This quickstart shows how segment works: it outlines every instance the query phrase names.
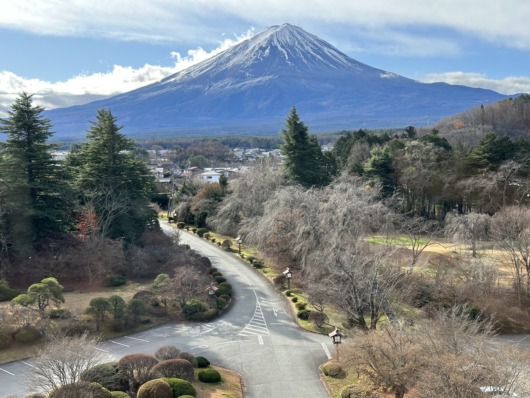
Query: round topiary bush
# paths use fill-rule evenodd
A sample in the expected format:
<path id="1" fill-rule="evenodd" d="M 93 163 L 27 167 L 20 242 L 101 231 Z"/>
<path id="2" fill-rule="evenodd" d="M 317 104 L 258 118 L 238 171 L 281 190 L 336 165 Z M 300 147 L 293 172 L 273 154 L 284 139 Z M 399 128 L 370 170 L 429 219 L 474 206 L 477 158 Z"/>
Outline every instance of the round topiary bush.
<path id="1" fill-rule="evenodd" d="M 69 310 L 65 309 L 52 309 L 51 311 L 50 309 L 49 315 L 50 319 L 67 319 L 72 317 L 72 314 Z"/>
<path id="2" fill-rule="evenodd" d="M 92 398 L 112 398 L 111 392 L 97 383 L 81 382 L 83 381 L 79 382 L 63 385 L 54 390 L 48 394 L 47 398 L 69 398 L 81 396 L 88 396 Z"/>
<path id="3" fill-rule="evenodd" d="M 198 228 L 196 232 L 196 233 L 199 237 L 203 237 L 207 232 L 208 234 L 208 229 L 206 228 Z"/>
<path id="4" fill-rule="evenodd" d="M 126 280 L 125 276 L 121 275 L 109 275 L 104 279 L 103 284 L 103 286 L 108 287 L 115 287 L 125 285 L 126 281 Z"/>
<path id="5" fill-rule="evenodd" d="M 301 310 L 306 309 L 307 303 L 303 302 L 297 302 L 295 305 L 297 309 Z"/>
<path id="6" fill-rule="evenodd" d="M 302 320 L 308 320 L 311 311 L 310 311 L 306 309 L 301 309 L 303 310 L 299 310 L 297 314 L 297 317 Z"/>
<path id="7" fill-rule="evenodd" d="M 370 389 L 370 387 L 357 384 L 355 385 L 348 386 L 343 389 L 340 394 L 340 398 L 382 398 L 382 395 L 377 391 Z"/>
<path id="8" fill-rule="evenodd" d="M 182 309 L 182 312 L 187 316 L 200 312 L 206 308 L 206 306 L 200 300 L 196 299 L 188 299 Z"/>
<path id="9" fill-rule="evenodd" d="M 137 398 L 173 398 L 173 391 L 168 383 L 163 380 L 159 379 L 154 379 L 156 380 L 151 380 L 141 385 L 139 389 L 138 388 Z"/>
<path id="10" fill-rule="evenodd" d="M 130 395 L 122 391 L 111 391 L 112 397 L 115 398 L 130 398 Z"/>
<path id="11" fill-rule="evenodd" d="M 331 362 L 323 366 L 323 373 L 327 376 L 334 378 L 344 378 L 346 374 L 344 370 L 341 365 L 335 362 Z"/>
<path id="12" fill-rule="evenodd" d="M 218 288 L 215 293 L 216 296 L 220 297 L 224 295 L 231 297 L 232 293 L 232 289 L 228 287 L 224 286 L 218 286 Z"/>
<path id="13" fill-rule="evenodd" d="M 195 356 L 192 354 L 188 352 L 181 352 L 178 357 L 179 359 L 183 359 L 189 361 L 195 369 L 196 368 L 198 367 L 198 362 Z"/>
<path id="14" fill-rule="evenodd" d="M 34 342 L 40 338 L 41 337 L 41 333 L 36 329 L 32 327 L 25 327 L 16 333 L 14 337 L 15 341 L 25 344 Z"/>
<path id="15" fill-rule="evenodd" d="M 203 322 L 211 320 L 215 318 L 218 314 L 218 310 L 215 308 L 210 308 L 210 309 L 192 314 L 188 316 L 187 317 L 188 320 L 198 322 Z"/>
<path id="16" fill-rule="evenodd" d="M 205 368 L 207 369 L 203 369 L 198 372 L 198 378 L 201 382 L 208 383 L 216 383 L 221 381 L 221 377 L 220 373 L 216 370 L 212 368 Z"/>
<path id="17" fill-rule="evenodd" d="M 230 249 L 232 245 L 232 244 L 231 240 L 227 239 L 226 239 L 222 241 L 221 246 L 226 250 L 230 250 Z"/>
<path id="18" fill-rule="evenodd" d="M 117 390 L 121 388 L 120 377 L 117 367 L 117 362 L 110 362 L 106 363 L 103 363 L 96 365 L 89 369 L 82 372 L 80 376 L 80 380 L 86 382 L 93 382 L 97 383 L 110 390 Z"/>
<path id="19" fill-rule="evenodd" d="M 177 222 L 176 226 L 177 226 L 178 229 L 184 229 L 185 225 L 185 223 L 183 222 Z"/>
<path id="20" fill-rule="evenodd" d="M 225 277 L 221 276 L 218 276 L 214 277 L 215 282 L 220 283 L 218 284 L 223 283 L 227 281 Z"/>
<path id="21" fill-rule="evenodd" d="M 216 299 L 216 308 L 221 311 L 227 307 L 229 303 L 230 302 L 222 298 L 218 297 Z"/>
<path id="22" fill-rule="evenodd" d="M 160 347 L 159 347 L 154 354 L 157 359 L 161 361 L 172 359 L 176 359 L 180 353 L 181 352 L 176 346 L 172 345 L 165 345 Z"/>
<path id="23" fill-rule="evenodd" d="M 291 300 L 293 303 L 297 303 L 298 301 L 298 297 L 294 296 L 296 297 L 292 297 Z"/>
<path id="24" fill-rule="evenodd" d="M 209 366 L 210 365 L 210 361 L 206 358 L 202 356 L 198 356 L 196 357 L 197 363 L 198 368 L 205 368 Z"/>
<path id="25" fill-rule="evenodd" d="M 196 391 L 192 384 L 185 380 L 178 378 L 163 378 L 161 379 L 168 383 L 173 391 L 174 397 L 181 397 L 185 396 L 196 397 Z"/>
<path id="26" fill-rule="evenodd" d="M 160 362 L 151 369 L 151 376 L 154 378 L 165 378 L 169 377 L 182 379 L 191 382 L 194 377 L 194 373 L 193 366 L 190 361 L 181 358 L 172 359 L 166 360 Z"/>
<path id="27" fill-rule="evenodd" d="M 212 267 L 211 268 L 210 267 L 208 271 L 211 275 L 212 274 L 216 272 L 218 272 L 218 269 L 216 267 Z"/>

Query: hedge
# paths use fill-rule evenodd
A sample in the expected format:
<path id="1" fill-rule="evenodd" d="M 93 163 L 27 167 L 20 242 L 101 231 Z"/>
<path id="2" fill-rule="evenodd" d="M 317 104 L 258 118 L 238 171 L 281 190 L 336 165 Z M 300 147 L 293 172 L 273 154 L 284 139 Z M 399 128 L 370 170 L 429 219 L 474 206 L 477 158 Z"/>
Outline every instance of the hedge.
<path id="1" fill-rule="evenodd" d="M 198 372 L 198 378 L 201 382 L 208 383 L 216 383 L 221 381 L 221 377 L 220 373 L 216 370 L 212 368 L 205 368 L 207 369 L 203 369 Z"/>

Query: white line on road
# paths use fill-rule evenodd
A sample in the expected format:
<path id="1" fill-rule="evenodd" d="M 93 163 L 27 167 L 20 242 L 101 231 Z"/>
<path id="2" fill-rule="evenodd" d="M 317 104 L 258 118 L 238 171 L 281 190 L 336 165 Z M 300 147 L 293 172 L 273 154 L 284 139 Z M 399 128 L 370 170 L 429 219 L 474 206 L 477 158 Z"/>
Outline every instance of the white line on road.
<path id="1" fill-rule="evenodd" d="M 278 316 L 277 313 L 276 309 L 273 309 L 274 316 L 277 317 Z"/>
<path id="2" fill-rule="evenodd" d="M 4 369 L 0 368 L 0 371 L 2 371 L 13 376 L 14 376 L 16 375 Z"/>
<path id="3" fill-rule="evenodd" d="M 147 342 L 151 342 L 150 341 L 143 339 L 137 338 L 126 336 L 123 337 L 126 338 L 139 341 L 145 342 L 149 343 Z"/>
<path id="4" fill-rule="evenodd" d="M 324 348 L 324 352 L 325 352 L 328 359 L 332 359 L 332 356 L 329 350 L 325 344 L 326 343 L 321 343 L 323 350 Z"/>
<path id="5" fill-rule="evenodd" d="M 263 337 L 260 335 L 258 335 L 258 341 L 260 345 L 264 345 Z"/>
<path id="6" fill-rule="evenodd" d="M 95 349 L 106 353 L 109 353 L 109 351 L 98 347 L 94 347 Z"/>
<path id="7" fill-rule="evenodd" d="M 23 361 L 21 361 L 22 363 L 30 367 L 35 368 L 36 368 L 35 366 L 27 362 Z"/>
<path id="8" fill-rule="evenodd" d="M 127 347 L 131 347 L 129 345 L 123 344 L 112 340 L 108 340 L 109 342 L 119 345 Z"/>

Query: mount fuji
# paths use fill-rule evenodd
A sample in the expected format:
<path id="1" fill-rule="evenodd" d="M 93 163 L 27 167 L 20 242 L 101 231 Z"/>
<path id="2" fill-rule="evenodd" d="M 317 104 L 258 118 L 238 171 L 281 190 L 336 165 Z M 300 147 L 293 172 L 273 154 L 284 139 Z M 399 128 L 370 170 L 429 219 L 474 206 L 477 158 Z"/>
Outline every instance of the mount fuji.
<path id="1" fill-rule="evenodd" d="M 47 111 L 46 116 L 51 119 L 57 139 L 82 139 L 99 108 L 109 108 L 124 127 L 122 131 L 130 136 L 157 136 L 276 133 L 280 131 L 291 107 L 296 106 L 301 118 L 313 132 L 334 131 L 345 129 L 415 126 L 432 124 L 444 117 L 476 106 L 501 100 L 507 96 L 488 90 L 438 83 L 422 83 L 366 65 L 349 57 L 328 43 L 296 26 L 285 24 L 271 27 L 213 57 L 157 82 L 129 92 L 86 104 Z"/>

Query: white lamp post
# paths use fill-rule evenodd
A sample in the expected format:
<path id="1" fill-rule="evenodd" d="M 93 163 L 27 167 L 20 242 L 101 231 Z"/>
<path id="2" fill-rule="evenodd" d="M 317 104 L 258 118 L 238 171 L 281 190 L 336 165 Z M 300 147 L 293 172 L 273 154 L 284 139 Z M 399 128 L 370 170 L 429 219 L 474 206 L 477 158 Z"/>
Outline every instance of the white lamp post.
<path id="1" fill-rule="evenodd" d="M 339 362 L 339 344 L 341 344 L 342 335 L 337 327 L 335 330 L 327 335 L 332 338 L 333 344 L 334 344 L 336 348 L 337 358 L 337 362 Z"/>

